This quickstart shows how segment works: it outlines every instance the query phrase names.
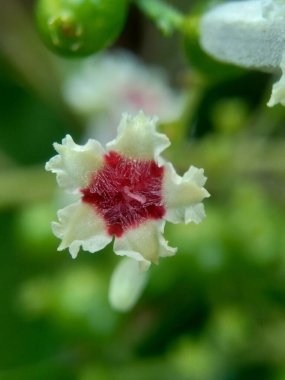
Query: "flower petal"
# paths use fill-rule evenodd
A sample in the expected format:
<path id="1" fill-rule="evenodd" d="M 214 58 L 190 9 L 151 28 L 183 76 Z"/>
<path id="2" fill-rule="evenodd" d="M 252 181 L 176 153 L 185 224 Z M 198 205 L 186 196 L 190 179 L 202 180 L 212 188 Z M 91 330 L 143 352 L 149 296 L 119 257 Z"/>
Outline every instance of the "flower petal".
<path id="1" fill-rule="evenodd" d="M 262 13 L 265 18 L 272 19 L 284 19 L 285 13 L 285 5 L 283 0 L 263 0 L 261 1 L 262 9 Z"/>
<path id="2" fill-rule="evenodd" d="M 270 99 L 267 104 L 270 107 L 272 107 L 279 103 L 285 106 L 285 54 L 283 54 L 283 55 L 280 67 L 281 67 L 282 73 L 281 77 L 278 82 L 277 82 L 273 85 L 272 92 Z"/>
<path id="3" fill-rule="evenodd" d="M 170 162 L 165 165 L 165 171 L 163 185 L 163 195 L 167 211 L 165 218 L 167 220 L 174 223 L 188 223 L 192 221 L 198 223 L 203 219 L 205 215 L 203 206 L 201 202 L 204 198 L 209 197 L 208 191 L 202 186 L 205 184 L 206 180 L 203 169 L 198 169 L 192 166 L 189 169 L 182 177 L 178 175 Z"/>
<path id="4" fill-rule="evenodd" d="M 169 247 L 162 234 L 164 230 L 165 221 L 149 221 L 137 227 L 126 231 L 120 238 L 116 238 L 114 244 L 114 252 L 118 255 L 123 256 L 127 256 L 138 261 L 142 261 L 142 266 L 147 269 L 149 262 L 158 263 L 159 257 L 170 256 L 176 254 L 176 248 Z"/>
<path id="5" fill-rule="evenodd" d="M 95 140 L 90 139 L 86 144 L 82 146 L 75 143 L 70 135 L 68 135 L 62 140 L 62 144 L 55 143 L 54 148 L 59 154 L 51 158 L 46 165 L 46 170 L 56 173 L 59 186 L 64 188 L 71 193 L 75 193 L 79 191 L 79 189 L 84 187 L 88 184 L 90 177 L 102 164 L 104 151 L 100 143 Z"/>
<path id="6" fill-rule="evenodd" d="M 101 217 L 96 212 L 92 207 L 79 201 L 58 211 L 58 216 L 59 222 L 53 222 L 52 227 L 54 234 L 58 237 L 62 239 L 62 241 L 58 248 L 59 251 L 69 248 L 70 253 L 73 258 L 76 258 L 81 245 L 83 250 L 93 253 L 102 249 L 111 242 L 112 238 L 107 234 L 105 224 Z"/>
<path id="7" fill-rule="evenodd" d="M 119 311 L 127 311 L 131 309 L 137 301 L 145 287 L 147 283 L 148 277 L 148 272 L 141 270 L 140 266 L 138 261 L 128 258 L 123 258 L 120 262 L 114 271 L 111 280 L 109 290 L 109 301 L 113 308 Z"/>
<path id="8" fill-rule="evenodd" d="M 245 67 L 262 69 L 273 73 L 279 66 L 282 55 L 285 49 L 285 41 L 283 37 L 285 32 L 284 15 L 284 2 L 252 0 L 250 1 L 237 1 L 219 5 L 210 10 L 202 17 L 201 24 L 201 44 L 204 50 L 217 59 Z"/>
<path id="9" fill-rule="evenodd" d="M 118 137 L 109 143 L 107 145 L 108 150 L 113 150 L 124 155 L 132 158 L 136 158 L 148 160 L 154 159 L 157 163 L 161 161 L 159 155 L 164 150 L 170 145 L 170 142 L 166 135 L 156 132 L 156 127 L 157 119 L 148 117 L 141 111 L 137 116 L 133 117 L 124 113 L 118 129 Z"/>
<path id="10" fill-rule="evenodd" d="M 186 105 L 186 94 L 174 90 L 170 87 L 168 79 L 165 72 L 160 68 L 145 65 L 133 55 L 129 52 L 121 50 L 101 53 L 84 60 L 78 66 L 76 71 L 67 76 L 66 80 L 63 86 L 63 95 L 66 101 L 73 109 L 81 114 L 97 121 L 93 125 L 93 134 L 99 141 L 104 142 L 109 140 L 102 141 L 98 135 L 98 128 L 100 128 L 99 133 L 110 134 L 110 129 L 114 139 L 115 134 L 115 128 L 110 128 L 112 120 L 116 122 L 118 118 L 120 118 L 123 111 L 133 115 L 137 114 L 141 108 L 149 115 L 157 115 L 162 122 L 170 122 L 175 120 L 180 117 Z M 96 119 L 100 117 L 100 122 Z M 102 118 L 104 124 L 101 123 Z"/>

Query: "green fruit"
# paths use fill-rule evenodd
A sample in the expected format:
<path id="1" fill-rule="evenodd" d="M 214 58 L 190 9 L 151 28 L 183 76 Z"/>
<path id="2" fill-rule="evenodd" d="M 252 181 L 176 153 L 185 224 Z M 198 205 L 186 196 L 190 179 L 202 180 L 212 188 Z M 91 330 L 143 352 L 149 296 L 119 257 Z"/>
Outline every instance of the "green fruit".
<path id="1" fill-rule="evenodd" d="M 117 38 L 123 27 L 127 11 L 127 0 L 39 0 L 36 6 L 36 19 L 39 32 L 46 45 L 58 54 L 74 56 L 85 56 L 99 51 L 105 48 L 109 45 Z"/>

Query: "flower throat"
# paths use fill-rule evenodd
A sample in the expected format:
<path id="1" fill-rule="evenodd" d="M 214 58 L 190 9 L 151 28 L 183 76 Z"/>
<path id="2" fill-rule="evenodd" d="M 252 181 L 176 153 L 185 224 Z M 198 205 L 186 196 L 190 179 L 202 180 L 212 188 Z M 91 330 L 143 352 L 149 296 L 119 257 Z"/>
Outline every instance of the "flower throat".
<path id="1" fill-rule="evenodd" d="M 127 229 L 136 227 L 147 220 L 157 220 L 162 218 L 165 213 L 165 209 L 162 199 L 162 184 L 164 168 L 159 166 L 152 160 L 131 159 L 123 156 L 113 151 L 104 156 L 104 165 L 92 178 L 89 185 L 85 188 L 81 190 L 83 202 L 91 204 L 104 219 L 107 225 L 108 234 L 120 237 Z"/>

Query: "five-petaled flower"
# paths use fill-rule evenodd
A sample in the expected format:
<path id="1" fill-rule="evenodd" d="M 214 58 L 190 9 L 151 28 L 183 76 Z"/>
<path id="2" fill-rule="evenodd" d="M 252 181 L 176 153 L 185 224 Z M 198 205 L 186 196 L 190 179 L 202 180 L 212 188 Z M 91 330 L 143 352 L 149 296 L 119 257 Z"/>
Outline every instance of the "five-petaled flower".
<path id="1" fill-rule="evenodd" d="M 200 222 L 205 215 L 202 200 L 210 195 L 203 187 L 206 181 L 202 170 L 192 166 L 182 177 L 178 175 L 172 165 L 164 160 L 159 154 L 171 144 L 166 136 L 156 131 L 156 119 L 150 119 L 141 112 L 136 116 L 123 115 L 118 131 L 118 137 L 107 144 L 105 151 L 98 141 L 90 139 L 84 146 L 77 145 L 68 134 L 60 144 L 54 144 L 57 155 L 46 164 L 46 169 L 57 174 L 58 185 L 70 193 L 78 194 L 78 201 L 58 211 L 58 222 L 52 222 L 53 233 L 62 240 L 57 250 L 68 248 L 73 258 L 77 256 L 80 246 L 84 251 L 95 252 L 101 250 L 114 239 L 114 252 L 118 255 L 127 256 L 138 261 L 146 269 L 152 262 L 157 263 L 160 257 L 170 256 L 176 254 L 176 249 L 169 246 L 163 236 L 165 221 L 176 223 Z"/>

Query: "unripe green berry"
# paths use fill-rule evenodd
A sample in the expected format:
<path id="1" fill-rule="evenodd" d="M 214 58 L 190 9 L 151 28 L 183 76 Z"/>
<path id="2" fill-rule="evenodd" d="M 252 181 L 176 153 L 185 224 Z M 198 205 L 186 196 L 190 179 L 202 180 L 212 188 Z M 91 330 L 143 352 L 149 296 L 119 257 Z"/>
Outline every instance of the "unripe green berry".
<path id="1" fill-rule="evenodd" d="M 127 0 L 38 0 L 36 7 L 36 19 L 39 32 L 46 45 L 58 54 L 74 56 L 85 56 L 99 51 L 105 48 L 113 42 L 118 36 L 124 24 L 127 11 Z"/>

